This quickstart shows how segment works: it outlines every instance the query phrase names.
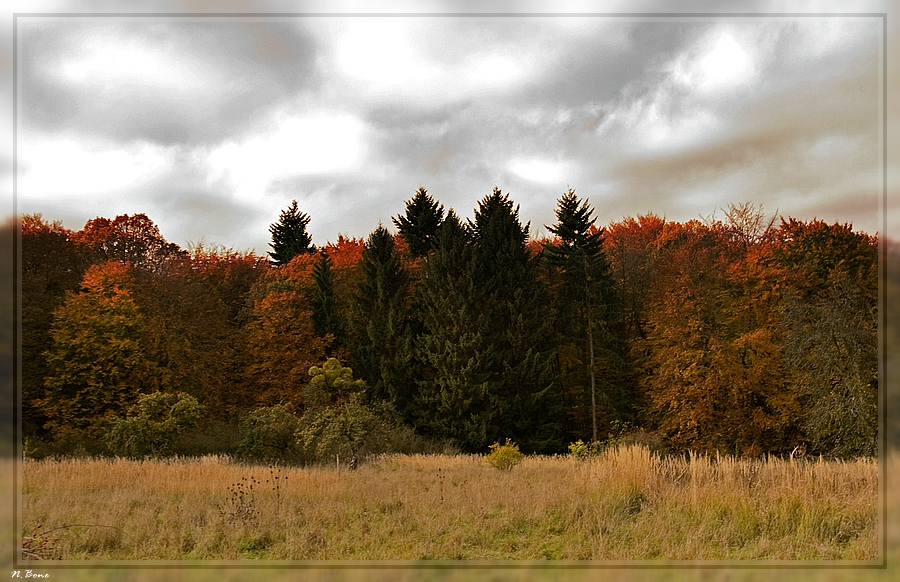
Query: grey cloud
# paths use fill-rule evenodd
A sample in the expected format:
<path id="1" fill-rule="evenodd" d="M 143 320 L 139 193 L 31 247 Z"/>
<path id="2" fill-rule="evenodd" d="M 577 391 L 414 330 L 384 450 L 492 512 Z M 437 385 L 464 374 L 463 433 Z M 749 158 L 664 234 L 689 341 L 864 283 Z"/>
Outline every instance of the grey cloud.
<path id="1" fill-rule="evenodd" d="M 281 180 L 270 185 L 266 198 L 279 209 L 286 208 L 293 199 L 297 199 L 299 208 L 310 216 L 309 232 L 313 237 L 313 243 L 319 245 L 335 240 L 339 234 L 354 237 L 363 237 L 375 228 L 379 220 L 392 229 L 390 217 L 404 211 L 400 201 L 401 194 L 389 180 L 374 179 L 370 176 L 321 176 L 300 176 Z M 278 210 L 273 210 L 267 224 L 277 220 Z"/>
<path id="2" fill-rule="evenodd" d="M 743 166 L 757 158 L 769 158 L 777 168 L 777 160 L 797 159 L 819 137 L 869 135 L 872 148 L 877 147 L 877 101 L 873 90 L 860 92 L 860 87 L 872 87 L 878 79 L 862 74 L 832 78 L 828 83 L 796 86 L 761 97 L 757 102 L 733 112 L 736 122 L 732 128 L 719 133 L 706 144 L 674 153 L 622 159 L 614 166 L 619 177 L 632 176 L 645 180 L 685 184 L 707 179 L 712 175 L 728 172 Z M 870 163 L 877 163 L 876 159 L 870 157 Z"/>
<path id="3" fill-rule="evenodd" d="M 652 94 L 666 78 L 659 67 L 712 24 L 640 22 L 628 25 L 627 44 L 598 43 L 588 35 L 554 38 L 545 22 L 499 27 L 487 25 L 470 30 L 467 44 L 489 52 L 498 45 L 539 51 L 548 67 L 536 78 L 505 91 L 413 105 L 391 95 L 380 101 L 333 94 L 337 73 L 314 68 L 317 48 L 299 25 L 271 24 L 256 28 L 242 24 L 209 24 L 199 28 L 164 26 L 159 36 L 203 59 L 218 75 L 235 81 L 206 102 L 155 95 L 89 94 L 73 90 L 48 76 L 47 64 L 77 46 L 66 26 L 23 47 L 24 121 L 42 130 L 89 133 L 117 140 L 145 139 L 165 144 L 210 143 L 238 135 L 279 103 L 302 93 L 302 103 L 342 108 L 363 118 L 373 134 L 371 165 L 358 173 L 295 177 L 272 183 L 258 200 L 235 201 L 227 191 L 218 191 L 184 160 L 173 174 L 134 194 L 135 212 L 146 210 L 172 242 L 203 241 L 266 253 L 269 225 L 294 197 L 310 216 L 315 244 L 323 244 L 340 234 L 363 237 L 381 221 L 392 230 L 391 220 L 420 185 L 465 218 L 496 185 L 522 206 L 521 216 L 535 231 L 552 222 L 556 200 L 570 185 L 594 204 L 601 223 L 651 211 L 678 221 L 709 212 L 755 188 L 767 210 L 786 209 L 785 202 L 809 216 L 870 211 L 872 195 L 864 188 L 848 189 L 846 199 L 816 199 L 823 186 L 867 167 L 869 152 L 860 152 L 809 172 L 797 166 L 810 161 L 810 145 L 825 136 L 842 136 L 863 144 L 874 131 L 880 94 L 875 92 L 878 76 L 865 52 L 837 52 L 810 71 L 782 60 L 745 94 L 706 103 L 727 125 L 706 143 L 672 153 L 623 158 L 620 144 L 597 131 L 615 109 Z M 537 185 L 509 173 L 504 166 L 512 156 L 534 156 L 570 160 L 575 175 L 563 177 L 560 184 Z M 420 38 L 439 62 L 452 63 L 453 53 L 448 50 L 468 25 L 458 24 Z M 711 189 L 736 177 L 747 181 L 717 198 L 707 198 Z M 673 102 L 671 114 L 678 115 L 695 104 L 694 96 L 686 93 Z M 539 112 L 540 122 L 531 125 L 521 117 L 531 108 Z M 787 191 L 811 193 L 791 200 L 779 199 Z M 52 209 L 45 216 L 67 219 L 65 209 Z M 791 47 L 786 39 L 773 52 L 784 52 Z"/>
<path id="4" fill-rule="evenodd" d="M 268 250 L 264 242 L 268 234 L 266 223 L 278 219 L 267 216 L 257 205 L 237 202 L 224 197 L 218 192 L 196 188 L 184 187 L 180 189 L 168 190 L 165 197 L 157 196 L 154 200 L 154 208 L 147 214 L 158 223 L 168 240 L 186 248 L 190 244 L 219 245 L 241 251 L 255 250 L 260 255 Z"/>
<path id="5" fill-rule="evenodd" d="M 716 202 L 740 202 L 747 195 L 771 208 L 779 207 L 805 219 L 814 208 L 827 208 L 830 213 L 853 210 L 856 225 L 870 231 L 877 229 L 877 214 L 871 193 L 857 204 L 845 204 L 843 199 L 857 200 L 866 190 L 850 184 L 876 172 L 878 165 L 878 84 L 877 55 L 865 41 L 858 46 L 836 52 L 803 67 L 783 59 L 775 63 L 762 81 L 743 96 L 726 97 L 715 104 L 715 113 L 729 124 L 703 143 L 669 152 L 618 157 L 595 177 L 616 180 L 618 193 L 614 197 L 622 205 L 627 197 L 644 201 L 647 209 L 678 219 L 691 218 L 683 212 L 709 202 L 706 212 L 712 211 Z M 842 150 L 817 157 L 815 144 L 829 139 L 844 145 Z M 791 47 L 784 39 L 775 54 L 786 54 Z M 728 185 L 718 196 L 709 197 L 717 184 Z M 691 98 L 688 94 L 677 107 L 691 106 Z"/>
<path id="6" fill-rule="evenodd" d="M 641 22 L 632 24 L 619 24 L 627 29 L 625 43 L 611 47 L 588 37 L 548 39 L 552 45 L 549 50 L 557 52 L 556 66 L 547 71 L 548 75 L 526 93 L 530 101 L 552 103 L 572 107 L 593 103 L 605 103 L 617 99 L 629 84 L 640 83 L 643 79 L 655 77 L 655 69 L 673 54 L 678 52 L 692 39 L 713 25 L 709 23 L 660 23 Z"/>
<path id="7" fill-rule="evenodd" d="M 442 124 L 453 121 L 466 109 L 471 105 L 471 100 L 464 100 L 458 103 L 436 106 L 391 103 L 375 106 L 364 112 L 364 120 L 373 127 L 379 130 L 419 131 L 423 128 L 433 128 Z"/>
<path id="8" fill-rule="evenodd" d="M 167 240 L 186 248 L 189 244 L 202 242 L 207 245 L 219 245 L 240 251 L 253 250 L 264 253 L 268 250 L 265 244 L 268 233 L 268 224 L 275 221 L 267 213 L 257 200 L 237 200 L 218 184 L 208 182 L 204 171 L 193 164 L 189 148 L 175 148 L 171 154 L 171 171 L 132 191 L 123 193 L 133 206 L 127 213 L 144 212 L 156 223 Z"/>
<path id="9" fill-rule="evenodd" d="M 97 21 L 67 21 L 51 23 L 30 23 L 23 30 L 21 80 L 23 121 L 28 127 L 46 131 L 77 131 L 125 141 L 139 139 L 165 144 L 204 143 L 219 140 L 248 126 L 272 105 L 302 90 L 314 90 L 318 74 L 314 68 L 316 49 L 309 37 L 296 25 L 282 22 L 144 22 L 112 23 L 101 19 Z M 203 73 L 222 80 L 204 96 L 189 94 L 173 95 L 144 88 L 123 86 L 104 91 L 94 87 L 77 87 L 54 75 L 52 66 L 67 55 L 78 54 L 84 41 L 94 35 L 107 35 L 112 38 L 140 39 L 163 49 L 173 62 L 196 60 Z"/>

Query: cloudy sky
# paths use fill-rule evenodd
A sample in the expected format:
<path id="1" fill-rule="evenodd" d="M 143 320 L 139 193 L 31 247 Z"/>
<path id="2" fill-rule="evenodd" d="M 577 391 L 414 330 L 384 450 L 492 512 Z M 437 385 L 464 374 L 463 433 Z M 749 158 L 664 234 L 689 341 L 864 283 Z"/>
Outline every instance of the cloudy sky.
<path id="1" fill-rule="evenodd" d="M 78 230 L 92 217 L 146 212 L 168 240 L 183 246 L 201 241 L 242 250 L 268 251 L 269 226 L 294 198 L 311 218 L 309 229 L 318 245 L 343 235 L 363 238 L 381 222 L 387 227 L 420 186 L 465 218 L 495 186 L 510 194 L 536 235 L 546 234 L 558 197 L 570 188 L 593 203 L 600 225 L 649 212 L 679 221 L 705 216 L 732 203 L 761 203 L 766 213 L 852 224 L 857 231 L 882 232 L 882 173 L 883 23 L 876 17 L 507 16 L 336 16 L 229 18 L 22 16 L 18 17 L 18 213 L 38 213 Z"/>

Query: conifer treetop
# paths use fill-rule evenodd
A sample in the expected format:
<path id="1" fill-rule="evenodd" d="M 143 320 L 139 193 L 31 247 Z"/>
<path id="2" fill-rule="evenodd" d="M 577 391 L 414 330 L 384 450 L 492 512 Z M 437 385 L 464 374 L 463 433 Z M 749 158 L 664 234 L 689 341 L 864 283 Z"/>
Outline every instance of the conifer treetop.
<path id="1" fill-rule="evenodd" d="M 315 248 L 312 244 L 312 239 L 306 230 L 310 220 L 309 216 L 298 209 L 297 201 L 293 200 L 289 208 L 281 212 L 278 222 L 269 226 L 272 239 L 270 246 L 274 250 L 268 253 L 274 266 L 278 266 L 289 263 L 298 254 L 314 252 Z"/>

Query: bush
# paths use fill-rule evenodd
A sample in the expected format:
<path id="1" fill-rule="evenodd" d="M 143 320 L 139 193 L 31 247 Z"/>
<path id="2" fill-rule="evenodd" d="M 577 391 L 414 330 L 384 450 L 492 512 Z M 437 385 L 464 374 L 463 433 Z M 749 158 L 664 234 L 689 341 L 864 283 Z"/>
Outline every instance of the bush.
<path id="1" fill-rule="evenodd" d="M 177 439 L 197 425 L 198 417 L 203 408 L 195 398 L 183 392 L 166 393 L 161 392 L 140 395 L 137 404 L 130 409 L 126 419 L 115 419 L 105 439 L 110 451 L 114 454 L 132 458 L 165 456 L 172 454 L 172 445 Z"/>
<path id="2" fill-rule="evenodd" d="M 414 431 L 404 426 L 394 407 L 388 402 L 367 403 L 365 382 L 353 379 L 352 368 L 342 366 L 337 359 L 331 358 L 321 367 L 312 366 L 309 371 L 311 379 L 305 390 L 304 397 L 308 405 L 295 436 L 298 442 L 308 457 L 320 462 L 333 459 L 348 459 L 351 467 L 356 467 L 359 460 L 367 455 L 391 452 L 404 447 L 412 448 L 425 444 L 417 441 Z"/>
<path id="3" fill-rule="evenodd" d="M 224 455 L 235 457 L 241 440 L 240 427 L 240 419 L 233 418 L 225 420 L 206 419 L 201 427 L 184 435 L 176 441 L 172 450 L 176 455 L 188 457 L 199 457 L 213 455 Z"/>
<path id="4" fill-rule="evenodd" d="M 652 452 L 663 455 L 667 452 L 667 447 L 662 438 L 658 435 L 647 431 L 628 422 L 613 421 L 608 438 L 595 452 L 608 448 L 614 448 L 618 446 L 631 446 L 635 445 L 644 446 Z"/>
<path id="5" fill-rule="evenodd" d="M 587 458 L 598 454 L 603 448 L 601 444 L 595 441 L 587 443 L 585 443 L 580 439 L 577 441 L 570 444 L 568 448 L 571 455 L 577 458 Z"/>
<path id="6" fill-rule="evenodd" d="M 392 437 L 401 437 L 397 416 L 392 406 L 386 403 L 369 406 L 363 403 L 361 395 L 353 394 L 343 406 L 334 406 L 310 410 L 306 412 L 296 433 L 296 439 L 302 446 L 307 455 L 319 462 L 339 458 L 348 459 L 354 464 L 364 455 L 392 452 Z"/>
<path id="7" fill-rule="evenodd" d="M 250 460 L 266 462 L 278 462 L 295 463 L 303 460 L 303 456 L 295 435 L 301 420 L 295 415 L 292 404 L 280 404 L 261 408 L 251 411 L 240 424 L 241 439 L 238 449 L 238 456 Z"/>
<path id="8" fill-rule="evenodd" d="M 524 454 L 520 452 L 518 445 L 512 442 L 507 437 L 505 445 L 495 443 L 489 447 L 491 451 L 487 459 L 490 464 L 501 470 L 508 471 L 521 462 L 524 458 Z"/>

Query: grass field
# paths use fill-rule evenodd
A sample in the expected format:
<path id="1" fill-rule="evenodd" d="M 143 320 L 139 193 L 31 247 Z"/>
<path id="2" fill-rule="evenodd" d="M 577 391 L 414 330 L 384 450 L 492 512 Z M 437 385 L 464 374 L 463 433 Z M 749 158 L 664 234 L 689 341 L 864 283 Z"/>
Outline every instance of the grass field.
<path id="1" fill-rule="evenodd" d="M 357 469 L 252 467 L 216 457 L 137 462 L 119 459 L 27 461 L 22 465 L 22 537 L 43 537 L 47 546 L 31 550 L 42 557 L 72 560 L 604 560 L 874 560 L 878 558 L 878 466 L 876 461 L 830 462 L 780 460 L 751 461 L 700 456 L 662 459 L 637 446 L 613 449 L 588 461 L 565 457 L 529 457 L 510 471 L 497 471 L 478 456 L 399 456 L 378 458 Z"/>
<path id="2" fill-rule="evenodd" d="M 27 461 L 22 464 L 21 534 L 32 554 L 65 560 L 655 560 L 835 560 L 868 561 L 879 559 L 878 461 L 831 462 L 774 460 L 754 461 L 699 456 L 662 459 L 637 446 L 617 448 L 589 461 L 565 457 L 529 457 L 510 471 L 499 471 L 477 456 L 398 456 L 378 458 L 353 471 L 318 468 L 251 467 L 215 457 L 137 462 L 120 459 Z"/>

